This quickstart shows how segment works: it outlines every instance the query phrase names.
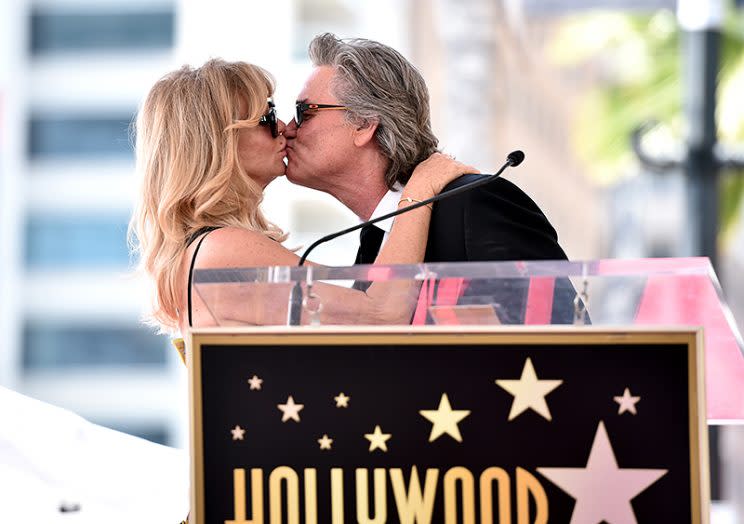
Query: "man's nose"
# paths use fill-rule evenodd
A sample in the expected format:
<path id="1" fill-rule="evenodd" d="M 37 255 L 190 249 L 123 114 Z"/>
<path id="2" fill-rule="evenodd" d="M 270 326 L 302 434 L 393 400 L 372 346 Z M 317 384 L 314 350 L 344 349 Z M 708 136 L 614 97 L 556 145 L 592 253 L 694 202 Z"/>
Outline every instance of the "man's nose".
<path id="1" fill-rule="evenodd" d="M 298 127 L 296 123 L 296 120 L 294 118 L 287 124 L 286 125 L 284 131 L 284 136 L 287 138 L 295 138 L 296 136 L 297 131 Z"/>

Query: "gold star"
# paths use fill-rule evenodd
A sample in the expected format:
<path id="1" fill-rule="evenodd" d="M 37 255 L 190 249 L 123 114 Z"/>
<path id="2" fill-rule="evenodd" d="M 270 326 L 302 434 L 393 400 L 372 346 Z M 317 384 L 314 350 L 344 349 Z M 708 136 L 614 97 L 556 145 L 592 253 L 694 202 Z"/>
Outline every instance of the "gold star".
<path id="1" fill-rule="evenodd" d="M 250 385 L 250 390 L 261 390 L 262 388 L 262 382 L 264 381 L 255 375 L 252 378 L 247 381 Z"/>
<path id="2" fill-rule="evenodd" d="M 387 452 L 387 448 L 386 441 L 390 439 L 392 435 L 383 433 L 379 425 L 376 425 L 373 433 L 364 435 L 366 439 L 370 441 L 370 445 L 369 450 L 371 452 L 376 449 L 380 449 L 385 452 Z"/>
<path id="3" fill-rule="evenodd" d="M 330 439 L 327 434 L 324 434 L 322 438 L 317 440 L 320 446 L 321 451 L 322 450 L 332 450 L 331 445 L 334 439 Z"/>
<path id="4" fill-rule="evenodd" d="M 245 429 L 243 429 L 238 425 L 236 425 L 235 428 L 230 430 L 232 434 L 232 438 L 234 441 L 237 440 L 244 440 Z"/>
<path id="5" fill-rule="evenodd" d="M 299 411 L 304 408 L 304 404 L 295 404 L 292 396 L 290 395 L 288 399 L 286 404 L 280 404 L 276 407 L 283 413 L 282 422 L 286 422 L 286 421 L 291 419 L 297 422 L 300 422 Z"/>
<path id="6" fill-rule="evenodd" d="M 549 421 L 552 420 L 551 415 L 545 400 L 546 395 L 562 384 L 563 380 L 538 380 L 530 358 L 527 358 L 521 376 L 519 380 L 496 380 L 495 383 L 514 396 L 514 400 L 508 418 L 509 422 L 528 409 L 532 409 Z"/>
<path id="7" fill-rule="evenodd" d="M 470 410 L 452 410 L 447 394 L 443 393 L 441 397 L 439 406 L 437 410 L 420 410 L 419 413 L 428 420 L 433 423 L 432 430 L 428 442 L 432 442 L 445 433 L 449 435 L 457 441 L 462 443 L 462 438 L 457 424 L 470 414 Z"/>
<path id="8" fill-rule="evenodd" d="M 628 411 L 635 416 L 637 413 L 635 404 L 640 401 L 641 397 L 631 396 L 630 390 L 626 386 L 623 396 L 617 396 L 613 397 L 615 402 L 619 403 L 618 415 Z"/>
<path id="9" fill-rule="evenodd" d="M 334 399 L 336 402 L 336 407 L 338 408 L 342 407 L 344 408 L 348 407 L 348 403 L 350 399 L 350 397 L 345 395 L 342 391 L 338 396 L 334 397 Z"/>

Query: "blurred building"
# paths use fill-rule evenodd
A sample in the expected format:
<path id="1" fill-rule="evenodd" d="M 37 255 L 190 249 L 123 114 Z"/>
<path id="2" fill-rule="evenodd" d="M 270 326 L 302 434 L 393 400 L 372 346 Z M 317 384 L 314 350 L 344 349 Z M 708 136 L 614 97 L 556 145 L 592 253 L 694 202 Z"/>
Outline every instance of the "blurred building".
<path id="1" fill-rule="evenodd" d="M 184 374 L 165 337 L 157 336 L 141 324 L 142 288 L 130 277 L 126 233 L 133 196 L 133 158 L 130 143 L 130 124 L 144 90 L 171 64 L 175 39 L 176 4 L 168 0 L 49 1 L 17 0 L 4 3 L 0 29 L 8 46 L 3 44 L 2 197 L 0 287 L 3 291 L 0 306 L 0 383 L 25 394 L 71 410 L 94 422 L 168 444 L 185 446 L 186 399 Z"/>
<path id="2" fill-rule="evenodd" d="M 171 0 L 7 0 L 0 8 L 0 215 L 0 384 L 32 397 L 72 410 L 93 422 L 170 445 L 187 446 L 187 398 L 185 370 L 166 336 L 158 335 L 140 321 L 146 294 L 141 284 L 132 274 L 126 239 L 127 226 L 135 194 L 131 125 L 139 103 L 157 78 L 184 63 L 198 65 L 210 57 L 250 61 L 269 69 L 278 79 L 277 101 L 282 119 L 290 120 L 295 98 L 310 67 L 306 54 L 307 41 L 315 34 L 329 29 L 344 37 L 365 34 L 401 48 L 407 17 L 395 23 L 380 23 L 380 2 L 355 3 L 318 0 L 236 2 L 220 0 L 208 3 Z M 355 217 L 332 198 L 279 180 L 268 190 L 264 206 L 268 216 L 291 234 L 288 246 L 305 246 L 326 232 L 355 222 Z M 357 239 L 348 237 L 317 251 L 314 259 L 335 264 L 353 263 Z M 389 9 L 399 4 L 388 0 Z"/>

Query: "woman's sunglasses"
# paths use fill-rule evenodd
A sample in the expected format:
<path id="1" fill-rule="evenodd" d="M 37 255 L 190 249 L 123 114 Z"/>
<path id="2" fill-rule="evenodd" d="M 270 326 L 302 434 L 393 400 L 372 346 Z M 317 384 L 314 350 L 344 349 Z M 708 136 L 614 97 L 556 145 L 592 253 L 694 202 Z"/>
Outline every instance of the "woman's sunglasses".
<path id="1" fill-rule="evenodd" d="M 296 109 L 295 120 L 298 128 L 300 127 L 304 120 L 304 116 L 306 112 L 310 111 L 312 112 L 324 110 L 344 110 L 349 109 L 345 106 L 324 104 L 317 104 L 302 102 L 296 102 Z"/>
<path id="2" fill-rule="evenodd" d="M 259 125 L 264 126 L 269 126 L 273 139 L 279 135 L 278 130 L 278 124 L 275 106 L 272 99 L 268 99 L 267 101 L 269 108 L 268 112 L 259 119 Z"/>

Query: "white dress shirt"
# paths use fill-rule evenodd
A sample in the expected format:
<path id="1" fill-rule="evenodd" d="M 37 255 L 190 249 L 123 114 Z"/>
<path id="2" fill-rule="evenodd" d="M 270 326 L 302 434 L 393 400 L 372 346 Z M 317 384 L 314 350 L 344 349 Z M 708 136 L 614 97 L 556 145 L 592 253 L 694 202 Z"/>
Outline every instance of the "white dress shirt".
<path id="1" fill-rule="evenodd" d="M 397 181 L 394 188 L 386 193 L 380 201 L 370 217 L 369 220 L 385 215 L 398 209 L 402 193 L 404 186 Z M 390 218 L 374 224 L 385 232 L 383 238 L 380 250 L 388 238 L 394 222 L 394 218 Z"/>

